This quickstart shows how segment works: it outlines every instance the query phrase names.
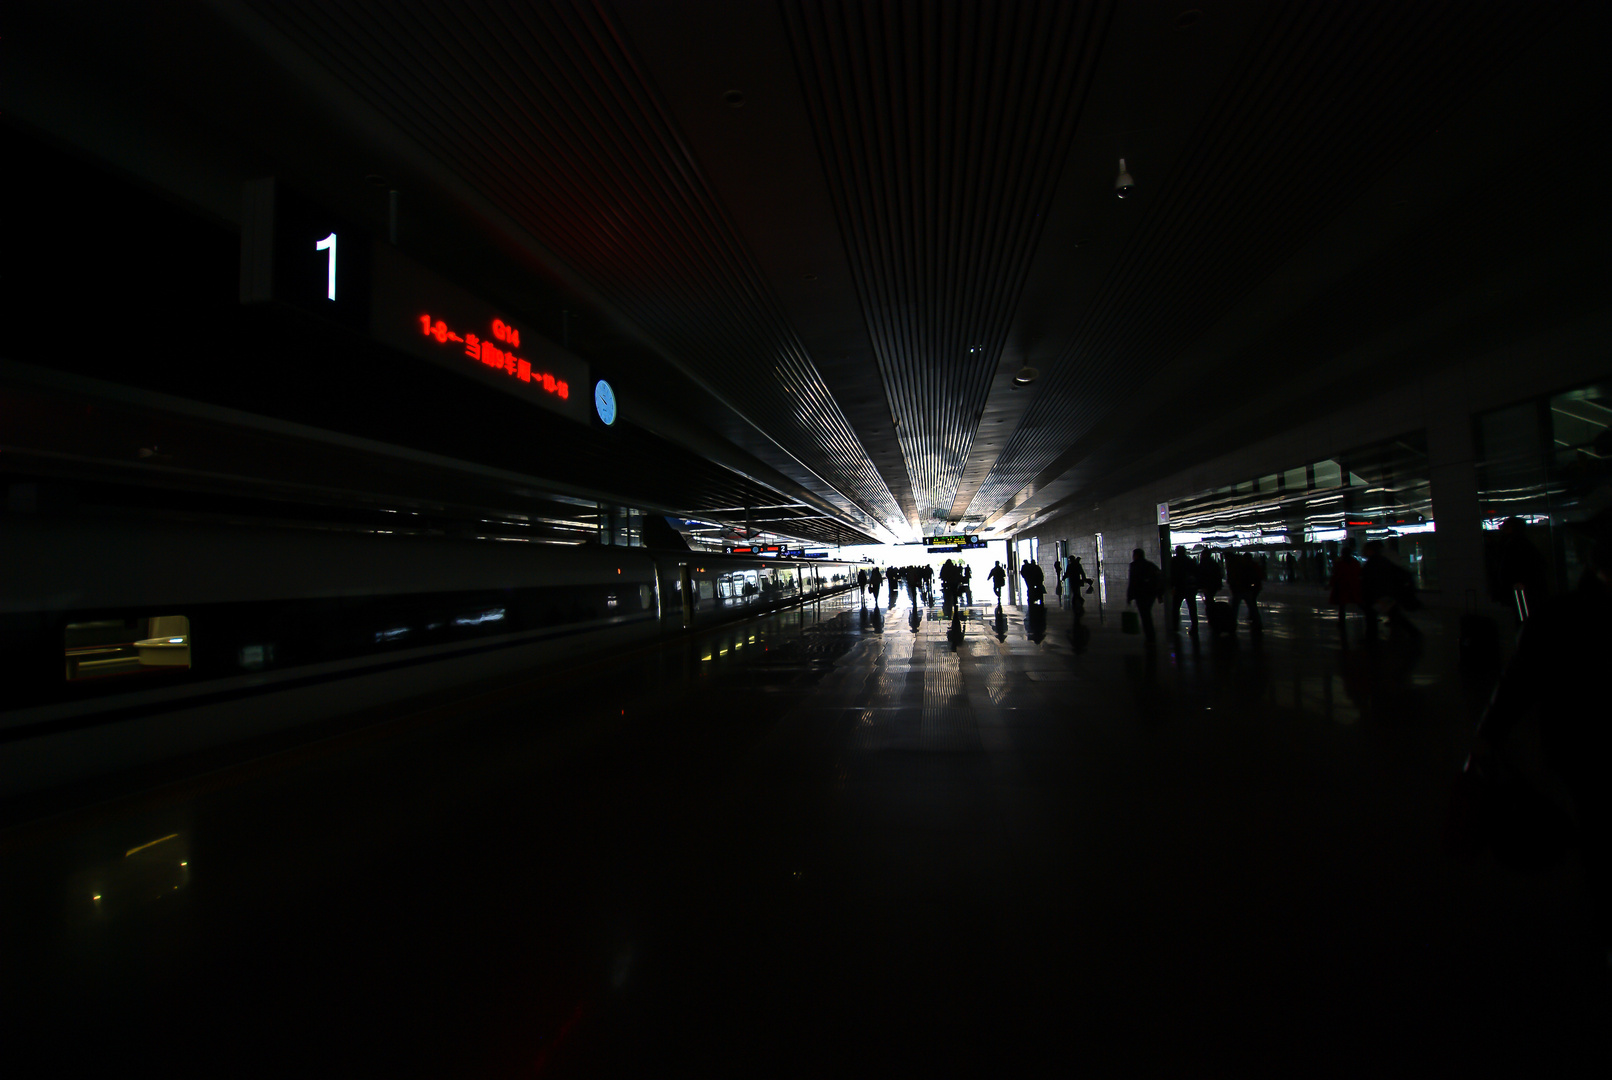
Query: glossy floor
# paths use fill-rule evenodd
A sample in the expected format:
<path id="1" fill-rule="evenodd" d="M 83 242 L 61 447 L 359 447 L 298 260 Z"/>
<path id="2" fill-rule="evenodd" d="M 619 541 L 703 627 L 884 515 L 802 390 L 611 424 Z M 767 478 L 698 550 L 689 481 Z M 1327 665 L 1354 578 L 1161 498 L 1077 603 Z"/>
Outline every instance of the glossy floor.
<path id="1" fill-rule="evenodd" d="M 1342 648 L 1331 621 L 1298 593 L 1269 607 L 1266 633 L 1229 642 L 1162 636 L 1156 649 L 1121 633 L 1115 614 L 967 607 L 956 622 L 902 595 L 890 611 L 849 596 L 439 708 L 409 724 L 247 766 L 10 835 L 0 863 L 8 1056 L 45 1053 L 54 1071 L 84 1064 L 210 1075 L 521 1076 L 1040 1075 L 1085 1068 L 1099 1075 L 1410 1074 L 1531 1067 L 1537 1075 L 1606 1075 L 1612 1004 L 1585 964 L 1586 919 L 1576 862 L 1530 876 L 1445 856 L 1439 840 L 1449 786 L 1480 691 L 1457 678 L 1449 633 L 1429 618 L 1426 639 Z"/>

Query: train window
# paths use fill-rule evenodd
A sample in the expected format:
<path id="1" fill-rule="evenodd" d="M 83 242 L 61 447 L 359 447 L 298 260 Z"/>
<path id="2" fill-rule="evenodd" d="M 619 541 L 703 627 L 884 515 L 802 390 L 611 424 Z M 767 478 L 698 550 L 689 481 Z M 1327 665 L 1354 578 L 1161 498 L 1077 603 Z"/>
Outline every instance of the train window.
<path id="1" fill-rule="evenodd" d="M 699 590 L 699 598 L 702 600 L 709 600 L 714 598 L 715 592 L 715 587 L 713 582 L 708 579 L 703 579 L 698 582 Z"/>
<path id="2" fill-rule="evenodd" d="M 645 584 L 639 586 L 640 607 L 644 610 L 648 610 L 652 606 L 653 600 L 653 590 L 649 585 Z"/>
<path id="3" fill-rule="evenodd" d="M 189 622 L 187 616 L 159 616 L 146 618 L 104 620 L 67 624 L 64 637 L 66 681 L 80 681 L 118 676 L 189 669 L 191 665 L 191 643 Z"/>

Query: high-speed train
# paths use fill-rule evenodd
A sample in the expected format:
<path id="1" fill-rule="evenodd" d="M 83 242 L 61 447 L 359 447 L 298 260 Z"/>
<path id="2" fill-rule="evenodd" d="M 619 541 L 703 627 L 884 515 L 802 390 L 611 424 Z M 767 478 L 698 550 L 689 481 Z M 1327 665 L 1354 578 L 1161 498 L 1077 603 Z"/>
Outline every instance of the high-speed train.
<path id="1" fill-rule="evenodd" d="M 0 799 L 259 737 L 322 720 L 601 653 L 701 626 L 821 597 L 853 583 L 856 567 L 845 563 L 592 546 L 563 546 L 300 528 L 275 529 L 177 521 L 96 522 L 17 517 L 0 530 L 0 560 L 7 582 L 0 598 Z"/>

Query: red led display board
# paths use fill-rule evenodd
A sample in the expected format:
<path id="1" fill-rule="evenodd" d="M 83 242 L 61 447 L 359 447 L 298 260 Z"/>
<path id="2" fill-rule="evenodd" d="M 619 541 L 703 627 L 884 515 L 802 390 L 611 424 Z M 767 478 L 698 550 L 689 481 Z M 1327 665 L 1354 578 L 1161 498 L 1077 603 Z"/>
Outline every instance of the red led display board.
<path id="1" fill-rule="evenodd" d="M 419 317 L 422 334 L 440 344 L 462 345 L 465 356 L 494 370 L 499 371 L 563 400 L 569 400 L 570 384 L 546 371 L 534 370 L 529 360 L 516 354 L 520 339 L 518 330 L 498 318 L 493 318 L 490 336 L 483 338 L 468 330 L 462 335 L 449 327 L 445 321 L 435 318 L 428 312 Z M 500 347 L 500 342 L 507 343 L 508 347 Z"/>
<path id="2" fill-rule="evenodd" d="M 388 245 L 377 245 L 373 260 L 373 293 L 370 306 L 372 335 L 383 342 L 585 424 L 590 423 L 592 390 L 586 362 L 515 322 L 507 312 L 485 302 L 419 266 Z"/>

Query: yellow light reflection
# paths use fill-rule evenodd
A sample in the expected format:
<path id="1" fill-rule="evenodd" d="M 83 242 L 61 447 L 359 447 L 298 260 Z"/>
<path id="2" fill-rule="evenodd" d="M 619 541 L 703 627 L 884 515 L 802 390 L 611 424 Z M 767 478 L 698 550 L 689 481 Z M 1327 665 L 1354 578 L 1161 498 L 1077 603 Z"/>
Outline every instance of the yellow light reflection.
<path id="1" fill-rule="evenodd" d="M 126 858 L 146 849 L 165 842 L 169 840 L 177 838 L 180 834 L 174 833 L 138 846 L 130 849 L 124 853 Z"/>

